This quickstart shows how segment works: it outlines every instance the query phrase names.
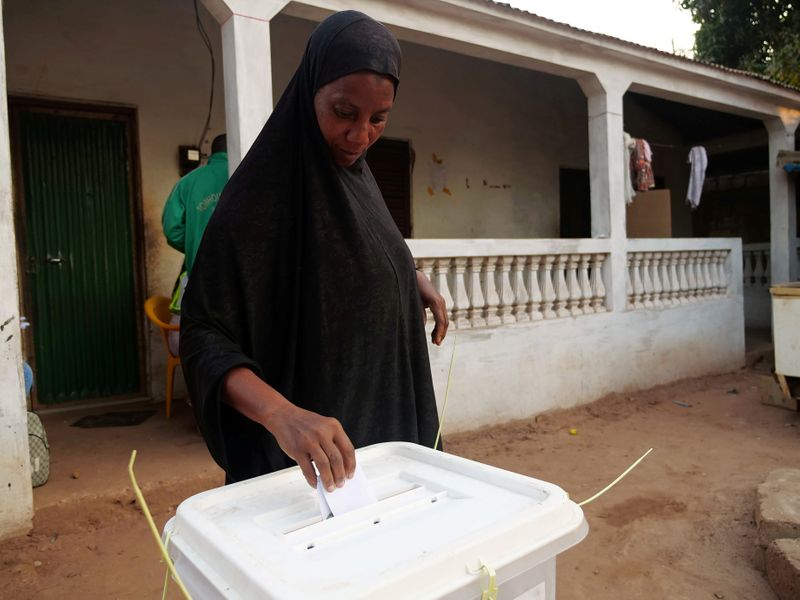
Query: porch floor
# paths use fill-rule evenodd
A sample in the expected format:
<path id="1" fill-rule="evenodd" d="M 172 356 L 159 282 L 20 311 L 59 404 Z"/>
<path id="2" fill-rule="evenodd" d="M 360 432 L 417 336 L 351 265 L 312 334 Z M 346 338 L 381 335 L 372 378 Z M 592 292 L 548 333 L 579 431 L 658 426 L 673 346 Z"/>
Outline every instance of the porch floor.
<path id="1" fill-rule="evenodd" d="M 72 502 L 83 502 L 108 495 L 111 490 L 121 491 L 131 489 L 127 468 L 132 449 L 137 449 L 135 471 L 140 487 L 150 489 L 202 485 L 210 487 L 224 484 L 224 474 L 214 463 L 194 422 L 192 411 L 183 398 L 173 401 L 172 417 L 169 421 L 165 418 L 164 405 L 147 402 L 45 414 L 41 416 L 49 439 L 51 456 L 51 475 L 46 485 L 34 489 L 34 504 L 37 511 Z M 84 416 L 135 410 L 157 410 L 156 414 L 137 426 L 107 427 L 84 429 L 70 425 Z"/>
<path id="2" fill-rule="evenodd" d="M 795 467 L 800 448 L 800 414 L 761 404 L 760 383 L 767 375 L 752 369 L 719 376 L 690 380 L 637 393 L 614 395 L 585 406 L 483 430 L 447 436 L 447 451 L 557 483 L 580 501 L 608 483 L 648 447 L 656 450 L 617 487 L 584 509 L 592 530 L 584 541 L 558 558 L 559 599 L 711 598 L 774 599 L 768 583 L 752 564 L 756 530 L 752 520 L 756 488 L 774 468 Z M 173 513 L 176 505 L 189 495 L 222 483 L 222 473 L 213 463 L 193 425 L 189 408 L 179 401 L 174 419 L 167 423 L 161 412 L 137 427 L 82 430 L 68 426 L 81 414 L 56 414 L 45 416 L 53 454 L 52 481 L 34 491 L 37 512 L 32 533 L 0 543 L 0 597 L 49 599 L 78 597 L 155 598 L 160 594 L 164 571 L 144 520 L 132 499 L 126 468 L 131 449 L 138 449 L 137 475 L 160 528 Z M 450 410 L 457 410 L 457 398 L 452 398 Z M 179 598 L 173 585 L 171 598 Z"/>

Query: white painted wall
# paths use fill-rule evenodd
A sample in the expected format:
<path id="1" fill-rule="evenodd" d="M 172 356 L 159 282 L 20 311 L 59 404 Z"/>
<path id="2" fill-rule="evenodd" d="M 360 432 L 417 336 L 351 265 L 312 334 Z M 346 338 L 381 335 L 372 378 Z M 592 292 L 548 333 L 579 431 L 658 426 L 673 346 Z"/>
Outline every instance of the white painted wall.
<path id="1" fill-rule="evenodd" d="M 117 0 L 110 2 L 79 0 L 63 3 L 22 0 L 6 0 L 4 4 L 7 53 L 8 90 L 10 94 L 37 96 L 100 103 L 118 103 L 136 106 L 138 117 L 147 295 L 169 295 L 183 257 L 167 246 L 161 228 L 161 212 L 166 198 L 179 177 L 177 159 L 178 145 L 196 144 L 207 114 L 210 73 L 208 53 L 197 32 L 192 1 L 164 2 L 157 0 Z M 223 132 L 225 122 L 219 26 L 200 4 L 201 16 L 215 51 L 217 66 L 215 103 L 208 140 Z M 149 338 L 152 390 L 154 397 L 163 398 L 165 377 L 163 344 L 157 332 L 151 332 Z"/>
<path id="2" fill-rule="evenodd" d="M 410 140 L 416 155 L 412 195 L 413 238 L 551 238 L 559 236 L 559 167 L 588 168 L 588 123 L 586 99 L 575 81 L 401 41 L 403 52 L 401 83 L 385 136 Z M 279 15 L 271 24 L 274 92 L 276 102 L 298 65 L 314 22 Z M 432 154 L 442 159 L 451 196 L 438 192 L 432 197 L 428 193 L 434 167 Z M 509 185 L 508 189 L 484 187 L 483 180 L 489 185 Z"/>
<path id="3" fill-rule="evenodd" d="M 559 236 L 559 167 L 589 169 L 587 100 L 576 81 L 402 41 L 403 57 L 401 84 L 385 136 L 411 140 L 416 156 L 412 197 L 413 238 L 554 238 Z M 682 148 L 653 147 L 655 174 L 664 175 L 673 197 L 673 230 L 675 238 L 691 236 L 691 212 L 684 202 L 690 169 L 683 148 L 687 142 L 673 125 L 632 102 L 625 101 L 624 127 L 635 136 Z M 271 21 L 274 97 L 276 102 L 300 61 L 307 39 L 316 24 L 307 20 L 281 15 Z M 430 196 L 427 191 L 433 172 L 432 153 L 443 159 L 450 196 L 440 193 Z M 511 185 L 506 189 L 483 187 L 484 178 L 489 185 Z"/>
<path id="4" fill-rule="evenodd" d="M 5 250 L 0 252 L 0 539 L 30 529 L 33 512 L 28 443 L 26 405 L 22 379 L 17 275 L 16 254 Z M 6 103 L 0 104 L 0 249 L 10 249 L 16 247 L 14 225 L 10 159 L 8 137 L 8 117 Z M 5 71 L 2 67 L 5 53 L 2 24 L 3 18 L 0 13 L 0 98 L 4 97 L 6 86 Z"/>
<path id="5" fill-rule="evenodd" d="M 685 378 L 732 371 L 742 366 L 744 357 L 744 334 L 741 299 L 709 300 L 699 305 L 658 310 L 600 314 L 463 332 L 452 331 L 442 348 L 431 347 L 431 359 L 436 392 L 441 412 L 454 336 L 459 336 L 444 430 L 454 432 L 531 416 L 550 410 L 566 408 L 592 401 L 612 392 L 623 393 Z"/>

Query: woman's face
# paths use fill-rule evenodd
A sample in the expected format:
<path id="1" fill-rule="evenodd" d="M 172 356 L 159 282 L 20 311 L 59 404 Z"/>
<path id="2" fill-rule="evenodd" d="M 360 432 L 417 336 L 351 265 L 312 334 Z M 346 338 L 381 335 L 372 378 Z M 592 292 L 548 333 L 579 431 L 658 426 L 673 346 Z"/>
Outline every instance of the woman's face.
<path id="1" fill-rule="evenodd" d="M 344 76 L 329 83 L 319 89 L 314 97 L 314 107 L 321 132 L 332 154 L 335 164 L 344 167 L 350 166 L 383 134 L 394 99 L 394 85 L 389 77 L 366 71 L 361 71 Z"/>

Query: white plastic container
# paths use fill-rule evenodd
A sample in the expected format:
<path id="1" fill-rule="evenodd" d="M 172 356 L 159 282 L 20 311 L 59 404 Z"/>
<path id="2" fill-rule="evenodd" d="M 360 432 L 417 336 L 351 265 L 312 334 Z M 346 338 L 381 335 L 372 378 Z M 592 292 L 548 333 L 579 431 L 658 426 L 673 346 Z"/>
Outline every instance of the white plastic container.
<path id="1" fill-rule="evenodd" d="M 500 600 L 554 600 L 556 555 L 581 541 L 589 530 L 581 509 L 555 485 L 412 444 L 392 442 L 357 450 L 357 460 L 375 489 L 378 503 L 323 521 L 319 515 L 315 490 L 310 488 L 297 467 L 194 495 L 182 503 L 163 531 L 170 534 L 169 552 L 183 581 L 195 600 L 218 598 L 295 600 L 418 599 L 478 600 L 489 585 L 487 571 L 480 571 L 481 563 L 496 571 Z"/>
<path id="2" fill-rule="evenodd" d="M 800 340 L 797 333 L 800 328 L 800 281 L 791 283 L 777 284 L 770 287 L 770 291 L 772 299 L 772 324 L 776 373 L 786 376 L 800 377 Z"/>

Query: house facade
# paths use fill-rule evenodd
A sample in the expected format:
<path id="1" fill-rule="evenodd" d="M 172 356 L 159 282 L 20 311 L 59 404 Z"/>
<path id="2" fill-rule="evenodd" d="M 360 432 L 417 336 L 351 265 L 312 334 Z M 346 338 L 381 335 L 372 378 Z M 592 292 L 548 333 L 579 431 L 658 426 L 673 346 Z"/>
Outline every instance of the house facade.
<path id="1" fill-rule="evenodd" d="M 744 362 L 745 308 L 753 324 L 765 325 L 765 282 L 795 280 L 797 273 L 797 218 L 795 181 L 774 163 L 779 150 L 795 150 L 800 92 L 750 75 L 692 61 L 553 22 L 485 0 L 387 1 L 203 0 L 196 14 L 192 2 L 78 0 L 63 5 L 7 0 L 3 3 L 7 113 L 0 114 L 0 166 L 3 170 L 0 219 L 0 301 L 15 335 L 5 342 L 0 379 L 10 393 L 2 399 L 4 474 L 11 483 L 1 504 L 20 508 L 0 514 L 0 532 L 23 528 L 30 516 L 24 408 L 18 367 L 21 355 L 34 365 L 40 383 L 34 406 L 48 408 L 164 397 L 164 351 L 159 334 L 148 327 L 141 307 L 146 296 L 169 295 L 183 259 L 164 242 L 160 221 L 162 205 L 179 176 L 178 147 L 195 146 L 205 153 L 213 136 L 227 131 L 231 172 L 248 149 L 294 71 L 315 24 L 336 10 L 360 9 L 392 28 L 404 50 L 402 80 L 384 141 L 369 156 L 378 181 L 419 265 L 447 299 L 453 327 L 443 348 L 429 348 L 441 410 L 453 358 L 445 430 L 456 431 L 593 400 L 607 394 L 740 367 Z M 656 237 L 629 236 L 624 195 L 623 132 L 651 141 L 657 186 L 666 200 L 667 227 Z M 694 145 L 704 145 L 711 159 L 703 204 L 695 212 L 684 203 L 689 176 L 686 153 Z M 19 333 L 18 316 L 26 315 L 34 325 Z M 209 113 L 212 61 L 215 98 Z"/>

